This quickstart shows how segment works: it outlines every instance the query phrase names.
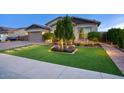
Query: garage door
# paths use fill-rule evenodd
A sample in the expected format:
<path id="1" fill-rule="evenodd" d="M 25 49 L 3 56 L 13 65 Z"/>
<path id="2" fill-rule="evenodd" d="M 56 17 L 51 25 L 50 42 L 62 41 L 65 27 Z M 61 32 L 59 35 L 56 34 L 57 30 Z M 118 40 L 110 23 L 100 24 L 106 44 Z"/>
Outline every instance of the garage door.
<path id="1" fill-rule="evenodd" d="M 41 32 L 29 32 L 28 36 L 28 40 L 31 42 L 42 42 L 42 37 Z"/>

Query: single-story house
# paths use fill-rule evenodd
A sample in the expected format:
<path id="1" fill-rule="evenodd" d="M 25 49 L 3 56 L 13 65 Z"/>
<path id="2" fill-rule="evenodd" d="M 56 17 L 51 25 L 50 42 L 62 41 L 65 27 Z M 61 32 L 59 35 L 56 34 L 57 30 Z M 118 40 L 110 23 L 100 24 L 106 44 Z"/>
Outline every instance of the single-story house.
<path id="1" fill-rule="evenodd" d="M 3 30 L 2 32 L 3 28 L 0 28 L 1 31 L 0 32 L 1 33 L 7 34 L 8 37 L 23 37 L 27 36 L 25 37 L 28 38 L 23 40 L 27 40 L 31 42 L 42 42 L 43 40 L 42 35 L 47 32 L 54 32 L 56 28 L 56 25 L 57 21 L 62 19 L 64 17 L 58 17 L 46 23 L 45 26 L 36 24 L 32 24 L 31 26 L 20 28 L 14 29 L 10 29 L 4 28 L 4 32 Z M 92 32 L 98 31 L 98 28 L 100 24 L 100 22 L 95 20 L 81 18 L 75 17 L 72 16 L 71 18 L 72 20 L 74 33 L 75 37 L 75 41 L 79 41 L 80 40 L 79 33 L 80 35 L 80 30 L 82 29 L 86 37 L 87 35 L 87 33 Z"/>
<path id="2" fill-rule="evenodd" d="M 29 34 L 25 31 L 25 27 L 21 28 L 19 28 L 12 30 L 7 31 L 8 37 L 19 37 L 28 35 Z"/>
<path id="3" fill-rule="evenodd" d="M 6 41 L 7 39 L 7 35 L 8 37 L 7 32 L 8 30 L 13 28 L 3 27 L 1 25 L 0 30 L 0 41 Z"/>
<path id="4" fill-rule="evenodd" d="M 17 40 L 19 36 L 20 37 L 23 37 L 28 35 L 28 34 L 25 30 L 25 28 L 12 28 L 4 27 L 0 27 L 0 35 L 1 39 L 4 38 L 4 42 L 6 40 Z"/>
<path id="5" fill-rule="evenodd" d="M 45 33 L 50 31 L 51 29 L 49 27 L 41 25 L 35 24 L 34 24 L 30 26 L 25 29 L 28 33 L 28 40 L 31 42 L 42 42 L 43 40 L 42 35 Z"/>
<path id="6" fill-rule="evenodd" d="M 86 37 L 87 35 L 87 33 L 92 32 L 98 31 L 98 28 L 100 24 L 100 22 L 95 20 L 80 18 L 71 16 L 73 17 L 71 17 L 73 24 L 73 28 L 76 42 L 77 41 L 79 40 L 79 33 L 82 28 L 85 35 Z M 52 32 L 54 32 L 56 28 L 56 25 L 57 21 L 62 19 L 64 17 L 58 17 L 52 20 L 45 24 L 49 27 L 51 27 Z"/>
<path id="7" fill-rule="evenodd" d="M 28 38 L 27 40 L 28 34 L 25 29 L 25 27 L 21 28 L 17 28 L 12 30 L 7 31 L 8 39 L 9 40 L 21 40 L 25 41 L 26 40 L 27 42 Z"/>
<path id="8" fill-rule="evenodd" d="M 0 41 L 6 41 L 7 37 L 7 33 L 5 32 L 0 31 Z"/>

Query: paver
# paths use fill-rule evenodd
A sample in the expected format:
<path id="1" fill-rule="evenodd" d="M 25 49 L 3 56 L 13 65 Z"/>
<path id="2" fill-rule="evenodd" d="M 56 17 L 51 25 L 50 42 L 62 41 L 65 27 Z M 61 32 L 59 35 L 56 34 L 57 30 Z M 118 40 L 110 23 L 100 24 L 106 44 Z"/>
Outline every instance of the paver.
<path id="1" fill-rule="evenodd" d="M 101 43 L 102 47 L 106 50 L 107 53 L 110 57 L 120 70 L 124 75 L 124 53 L 118 49 L 110 45 L 103 43 Z"/>
<path id="2" fill-rule="evenodd" d="M 19 57 L 5 54 L 0 54 L 0 78 L 3 79 L 21 79 L 19 78 L 24 79 L 101 79 L 105 78 L 109 79 L 107 78 L 118 79 L 124 79 L 124 77 L 117 76 L 115 75 L 107 74 L 99 72 L 92 71 L 88 70 L 81 69 L 65 66 L 49 63 L 41 61 L 34 60 L 26 58 Z"/>

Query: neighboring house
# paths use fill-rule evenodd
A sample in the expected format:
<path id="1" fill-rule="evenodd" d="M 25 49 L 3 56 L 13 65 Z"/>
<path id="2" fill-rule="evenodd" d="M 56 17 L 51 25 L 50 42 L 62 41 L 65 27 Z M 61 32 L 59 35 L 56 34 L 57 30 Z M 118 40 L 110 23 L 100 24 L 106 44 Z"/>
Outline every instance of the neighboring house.
<path id="1" fill-rule="evenodd" d="M 28 33 L 28 40 L 31 42 L 42 42 L 43 40 L 42 35 L 45 33 L 50 31 L 50 28 L 46 26 L 35 24 L 32 25 L 26 28 L 26 30 Z"/>
<path id="2" fill-rule="evenodd" d="M 81 29 L 83 29 L 83 31 L 85 35 L 90 32 L 93 32 L 98 31 L 98 26 L 99 28 L 100 22 L 99 21 L 87 19 L 75 17 L 70 17 L 72 18 L 73 26 L 74 33 L 75 37 L 75 40 L 78 41 L 79 39 L 79 34 Z M 49 27 L 51 27 L 53 33 L 55 31 L 56 27 L 56 25 L 57 21 L 62 19 L 62 17 L 57 17 L 57 18 L 52 20 L 45 24 Z"/>
<path id="3" fill-rule="evenodd" d="M 0 42 L 3 42 L 7 40 L 7 34 L 5 33 L 0 33 Z"/>
<path id="4" fill-rule="evenodd" d="M 26 28 L 18 28 L 16 29 L 7 31 L 8 37 L 16 37 L 27 36 L 28 34 L 25 29 Z"/>
<path id="5" fill-rule="evenodd" d="M 18 28 L 13 29 L 9 29 L 1 27 L 0 30 L 0 41 L 4 41 L 3 40 L 5 41 L 6 39 L 11 40 L 24 40 L 32 42 L 42 42 L 43 40 L 42 35 L 47 32 L 51 31 L 49 27 L 41 25 L 35 24 L 32 25 L 28 27 Z"/>
<path id="6" fill-rule="evenodd" d="M 4 27 L 0 27 L 0 39 L 1 41 L 10 40 L 16 40 L 19 38 L 17 37 L 22 37 L 28 35 L 28 34 L 25 30 L 25 28 L 12 28 Z"/>
<path id="7" fill-rule="evenodd" d="M 12 28 L 4 27 L 0 27 L 0 41 L 6 41 L 8 36 L 7 31 L 14 29 Z"/>

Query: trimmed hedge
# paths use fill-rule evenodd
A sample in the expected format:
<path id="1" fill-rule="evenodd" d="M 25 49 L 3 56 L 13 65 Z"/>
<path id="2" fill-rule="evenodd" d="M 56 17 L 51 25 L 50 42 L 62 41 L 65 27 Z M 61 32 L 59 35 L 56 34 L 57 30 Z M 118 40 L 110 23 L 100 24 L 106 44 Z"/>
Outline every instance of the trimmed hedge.
<path id="1" fill-rule="evenodd" d="M 111 28 L 113 29 L 109 29 L 107 33 L 108 41 L 116 45 L 118 45 L 119 48 L 124 48 L 124 29 L 116 28 Z"/>
<path id="2" fill-rule="evenodd" d="M 88 35 L 88 39 L 92 41 L 100 41 L 101 36 L 100 32 L 89 32 Z"/>

